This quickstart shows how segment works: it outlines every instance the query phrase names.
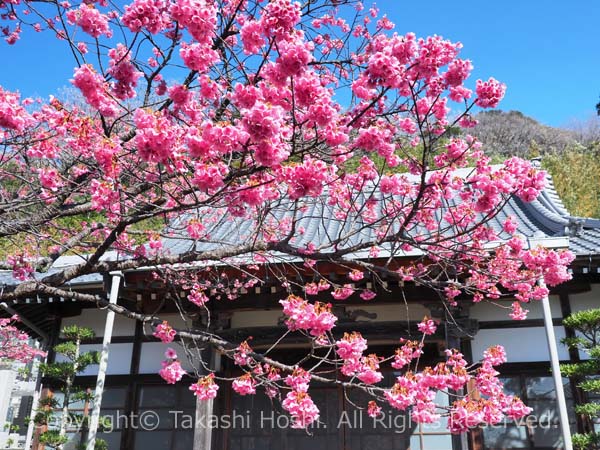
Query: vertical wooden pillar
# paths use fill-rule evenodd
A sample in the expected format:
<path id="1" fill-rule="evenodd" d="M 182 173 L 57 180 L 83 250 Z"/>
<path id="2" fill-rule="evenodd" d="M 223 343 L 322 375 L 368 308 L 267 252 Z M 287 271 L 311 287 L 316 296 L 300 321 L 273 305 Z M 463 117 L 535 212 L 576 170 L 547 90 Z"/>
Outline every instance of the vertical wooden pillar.
<path id="1" fill-rule="evenodd" d="M 194 432 L 194 439 L 193 450 L 210 450 L 212 443 L 212 430 L 210 426 L 207 425 L 211 423 L 210 418 L 213 413 L 213 405 L 214 401 L 213 399 L 207 400 L 203 400 L 197 399 L 196 404 L 196 426 Z"/>
<path id="2" fill-rule="evenodd" d="M 211 450 L 212 446 L 212 429 L 209 424 L 212 423 L 210 419 L 214 412 L 214 400 L 204 400 L 196 399 L 196 420 L 194 434 L 193 450 Z M 203 352 L 206 359 L 205 360 L 210 362 L 208 366 L 216 371 L 219 371 L 220 361 L 220 355 L 211 348 L 210 347 Z"/>

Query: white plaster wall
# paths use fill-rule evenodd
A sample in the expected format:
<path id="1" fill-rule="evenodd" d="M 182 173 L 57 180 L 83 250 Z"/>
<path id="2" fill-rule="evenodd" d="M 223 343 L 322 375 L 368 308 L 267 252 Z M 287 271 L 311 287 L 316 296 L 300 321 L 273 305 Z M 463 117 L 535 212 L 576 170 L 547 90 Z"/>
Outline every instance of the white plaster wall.
<path id="1" fill-rule="evenodd" d="M 63 318 L 61 323 L 61 327 L 72 325 L 91 328 L 95 333 L 97 337 L 103 337 L 106 319 L 107 311 L 94 308 L 90 309 L 83 309 L 81 315 Z M 113 327 L 113 336 L 133 336 L 135 332 L 135 321 L 116 314 Z"/>
<path id="2" fill-rule="evenodd" d="M 569 295 L 570 303 L 571 308 L 572 312 L 577 312 L 583 310 L 595 308 L 600 308 L 600 284 L 591 284 L 591 290 L 587 292 Z"/>
<path id="3" fill-rule="evenodd" d="M 591 290 L 587 292 L 575 294 L 570 294 L 569 297 L 570 305 L 572 312 L 577 312 L 590 309 L 600 308 L 600 284 L 591 284 Z M 579 357 L 584 360 L 589 359 L 589 355 L 583 351 L 579 351 Z"/>
<path id="4" fill-rule="evenodd" d="M 108 360 L 107 375 L 129 374 L 132 358 L 133 344 L 129 343 L 111 343 L 109 346 L 109 355 Z M 90 351 L 102 351 L 102 344 L 85 344 L 81 346 L 81 352 Z M 80 376 L 97 375 L 98 371 L 98 365 L 90 365 L 85 371 L 80 373 Z M 61 355 L 57 355 L 56 361 L 61 362 L 67 360 Z"/>
<path id="5" fill-rule="evenodd" d="M 512 320 L 509 316 L 511 310 L 511 306 L 514 300 L 501 300 L 493 302 L 489 301 L 484 301 L 474 304 L 470 307 L 469 314 L 471 318 L 481 321 L 501 321 Z M 523 308 L 529 310 L 527 317 L 529 319 L 543 319 L 542 302 L 534 300 L 528 303 L 521 303 Z M 561 318 L 562 316 L 560 301 L 558 296 L 552 295 L 549 299 L 553 318 Z"/>
<path id="6" fill-rule="evenodd" d="M 508 362 L 522 362 L 549 361 L 549 355 L 544 327 L 533 327 L 529 328 L 483 329 L 478 332 L 472 342 L 473 360 L 479 360 L 485 350 L 491 346 L 499 344 L 504 346 L 507 353 Z M 554 329 L 558 347 L 558 355 L 561 360 L 568 360 L 569 356 L 567 348 L 559 342 L 565 335 L 565 331 L 563 326 L 555 326 Z"/>
<path id="7" fill-rule="evenodd" d="M 188 371 L 192 371 L 193 370 L 192 366 L 186 357 L 186 353 L 182 345 L 176 342 L 172 342 L 168 344 L 160 342 L 146 342 L 142 344 L 139 368 L 139 373 L 157 373 L 162 367 L 161 362 L 165 360 L 165 351 L 169 348 L 176 350 L 178 357 L 183 368 Z"/>

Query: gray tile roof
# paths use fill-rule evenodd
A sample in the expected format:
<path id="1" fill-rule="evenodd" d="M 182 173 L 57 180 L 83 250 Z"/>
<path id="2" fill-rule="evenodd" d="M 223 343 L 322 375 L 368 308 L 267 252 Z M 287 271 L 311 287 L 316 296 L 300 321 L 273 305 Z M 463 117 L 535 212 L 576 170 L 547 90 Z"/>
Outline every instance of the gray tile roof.
<path id="1" fill-rule="evenodd" d="M 50 269 L 44 273 L 34 273 L 33 275 L 37 280 L 61 271 L 66 267 L 84 262 L 84 257 L 73 255 L 65 255 L 58 258 Z M 102 283 L 103 279 L 102 275 L 97 273 L 93 274 L 83 275 L 72 280 L 68 285 L 78 285 Z M 12 277 L 12 271 L 0 270 L 0 288 L 3 286 L 13 286 L 19 284 L 20 281 Z M 107 258 L 114 256 L 114 252 L 108 252 Z"/>
<path id="2" fill-rule="evenodd" d="M 568 237 L 570 250 L 579 256 L 600 255 L 600 219 L 579 218 L 570 215 L 563 204 L 549 176 L 547 186 L 535 202 L 527 203 L 515 197 L 510 198 L 505 207 L 488 223 L 503 239 L 508 237 L 502 230 L 502 225 L 508 216 L 512 216 L 518 223 L 518 233 L 528 238 L 539 238 Z M 225 218 L 222 212 L 218 218 L 213 211 L 209 215 L 215 219 L 208 229 L 210 236 L 210 242 L 194 242 L 187 234 L 185 227 L 191 216 L 185 213 L 173 220 L 167 230 L 170 236 L 163 239 L 163 247 L 173 254 L 179 254 L 193 250 L 200 251 L 212 250 L 225 246 L 232 246 L 250 242 L 254 238 L 253 221 L 237 218 Z M 338 248 L 348 247 L 355 244 L 372 240 L 374 231 L 369 227 L 363 228 L 360 218 L 353 220 L 342 220 L 334 217 L 333 209 L 324 202 L 314 202 L 299 214 L 298 227 L 303 227 L 306 231 L 292 243 L 300 247 L 312 242 L 318 246 L 330 241 L 332 237 L 341 238 Z M 282 201 L 278 205 L 274 205 L 271 216 L 273 227 L 292 217 L 290 204 Z M 82 262 L 80 256 L 65 256 L 58 259 L 48 273 L 57 272 L 61 267 Z M 78 285 L 102 282 L 102 276 L 98 274 L 91 274 L 72 280 L 71 285 Z M 0 271 L 0 287 L 19 284 L 10 271 Z M 368 250 L 353 253 L 353 258 L 364 258 L 368 256 Z M 48 274 L 34 274 L 38 279 Z M 466 176 L 468 170 L 463 168 L 462 175 Z M 109 258 L 115 258 L 113 253 Z"/>
<path id="3" fill-rule="evenodd" d="M 561 200 L 549 175 L 546 186 L 538 198 L 529 204 L 515 197 L 511 197 L 503 209 L 488 223 L 498 234 L 500 238 L 509 238 L 502 230 L 503 222 L 511 215 L 518 224 L 517 232 L 528 238 L 546 238 L 569 237 L 569 249 L 578 255 L 600 254 L 600 219 L 571 217 Z M 374 231 L 371 227 L 362 229 L 360 219 L 354 222 L 335 219 L 332 208 L 326 202 L 312 202 L 300 215 L 298 226 L 305 228 L 305 233 L 299 236 L 293 243 L 300 247 L 312 242 L 317 246 L 328 243 L 332 237 L 347 236 L 337 247 L 341 248 L 374 239 Z M 222 217 L 209 227 L 210 242 L 195 242 L 189 238 L 185 229 L 187 223 L 192 215 L 182 215 L 172 222 L 169 229 L 172 236 L 163 240 L 163 245 L 173 253 L 177 254 L 193 250 L 200 251 L 212 250 L 224 245 L 231 246 L 247 243 L 254 238 L 253 221 L 237 218 L 226 218 Z M 282 203 L 273 207 L 272 218 L 276 223 L 292 217 L 292 210 L 290 204 Z M 366 256 L 366 251 L 352 256 L 359 258 Z M 466 175 L 467 170 L 463 168 L 462 175 Z"/>

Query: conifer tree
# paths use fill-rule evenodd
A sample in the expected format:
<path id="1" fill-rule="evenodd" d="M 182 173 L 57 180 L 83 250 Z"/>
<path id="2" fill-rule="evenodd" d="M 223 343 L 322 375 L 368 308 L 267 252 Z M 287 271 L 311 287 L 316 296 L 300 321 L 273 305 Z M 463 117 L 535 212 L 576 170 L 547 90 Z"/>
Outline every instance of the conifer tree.
<path id="1" fill-rule="evenodd" d="M 63 396 L 62 400 L 50 397 L 40 400 L 38 411 L 33 419 L 36 425 L 48 426 L 49 429 L 41 434 L 40 442 L 53 449 L 62 450 L 68 439 L 67 432 L 82 432 L 81 442 L 83 446 L 85 431 L 87 427 L 87 417 L 82 414 L 76 413 L 70 409 L 74 403 L 85 401 L 93 401 L 93 394 L 76 386 L 74 382 L 76 377 L 91 365 L 98 364 L 99 360 L 99 353 L 95 351 L 81 352 L 81 344 L 95 337 L 92 329 L 73 325 L 63 328 L 61 333 L 64 340 L 54 347 L 55 354 L 64 356 L 61 360 L 41 365 L 40 370 L 57 392 L 61 392 Z M 96 449 L 102 449 L 106 448 L 105 442 L 101 440 L 96 440 Z"/>
<path id="2" fill-rule="evenodd" d="M 590 358 L 577 363 L 561 365 L 561 371 L 564 375 L 578 380 L 577 387 L 589 395 L 600 394 L 600 348 L 600 309 L 594 309 L 577 312 L 564 319 L 564 325 L 577 333 L 576 337 L 567 338 L 562 341 L 570 348 L 578 350 L 588 355 Z M 579 450 L 600 450 L 600 433 L 594 430 L 593 422 L 600 417 L 600 402 L 595 400 L 576 406 L 575 411 L 586 418 L 586 432 L 581 434 L 574 434 L 573 439 L 574 447 Z"/>

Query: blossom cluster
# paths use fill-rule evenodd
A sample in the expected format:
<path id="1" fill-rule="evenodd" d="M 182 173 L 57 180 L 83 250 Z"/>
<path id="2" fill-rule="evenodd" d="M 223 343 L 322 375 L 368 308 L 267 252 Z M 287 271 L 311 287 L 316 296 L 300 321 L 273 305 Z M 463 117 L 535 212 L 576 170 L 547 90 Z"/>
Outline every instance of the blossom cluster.
<path id="1" fill-rule="evenodd" d="M 31 123 L 32 119 L 20 103 L 20 98 L 19 94 L 4 90 L 0 85 L 0 127 L 11 130 L 22 131 L 27 125 Z"/>
<path id="2" fill-rule="evenodd" d="M 319 419 L 319 410 L 312 400 L 308 392 L 311 375 L 302 369 L 296 369 L 293 373 L 286 378 L 285 382 L 292 390 L 286 396 L 282 402 L 282 406 L 290 415 L 292 419 L 292 427 L 295 428 L 305 429 Z"/>
<path id="3" fill-rule="evenodd" d="M 137 129 L 135 140 L 137 150 L 141 158 L 150 162 L 166 162 L 173 154 L 177 138 L 176 131 L 171 125 L 167 117 L 159 113 L 149 113 L 139 108 L 135 113 L 134 118 Z"/>
<path id="4" fill-rule="evenodd" d="M 129 49 L 122 44 L 118 44 L 117 47 L 108 51 L 110 69 L 109 67 L 108 72 L 115 80 L 112 89 L 115 97 L 122 100 L 132 98 L 136 95 L 135 90 L 137 86 L 138 80 L 142 75 L 135 67 L 131 61 L 131 53 Z"/>
<path id="5" fill-rule="evenodd" d="M 109 38 L 112 37 L 112 31 L 109 25 L 107 16 L 99 12 L 97 8 L 92 4 L 82 3 L 77 10 L 71 10 L 67 12 L 67 18 L 70 24 L 75 24 L 82 28 L 82 30 L 94 38 L 99 38 L 102 34 Z"/>
<path id="6" fill-rule="evenodd" d="M 419 372 L 409 371 L 397 378 L 393 387 L 384 394 L 391 407 L 402 410 L 412 408 L 412 420 L 418 423 L 431 423 L 440 419 L 442 410 L 434 402 L 436 391 L 459 390 L 466 387 L 472 379 L 478 392 L 478 397 L 467 395 L 453 402 L 450 406 L 448 428 L 453 433 L 462 433 L 482 424 L 493 425 L 497 424 L 505 418 L 518 419 L 530 413 L 531 409 L 525 406 L 521 400 L 517 397 L 504 394 L 502 382 L 497 378 L 499 374 L 494 367 L 507 361 L 503 347 L 497 346 L 489 349 L 484 353 L 481 365 L 474 373 L 467 370 L 467 363 L 458 351 L 447 351 L 447 362 L 439 363 L 434 367 L 426 367 Z"/>
<path id="7" fill-rule="evenodd" d="M 174 349 L 169 348 L 165 353 L 166 360 L 161 362 L 163 368 L 159 371 L 159 375 L 169 384 L 174 384 L 182 379 L 186 372 L 182 367 L 180 363 L 177 358 L 177 354 Z"/>
<path id="8" fill-rule="evenodd" d="M 26 252 L 22 253 L 17 253 L 9 255 L 7 259 L 7 263 L 12 267 L 12 274 L 15 279 L 22 281 L 26 280 L 33 274 L 34 270 L 32 264 L 30 255 Z"/>
<path id="9" fill-rule="evenodd" d="M 331 330 L 335 325 L 337 318 L 331 311 L 331 305 L 318 302 L 312 304 L 305 300 L 295 295 L 290 295 L 288 298 L 279 302 L 283 307 L 283 312 L 287 317 L 286 324 L 291 331 L 302 330 L 309 332 L 311 336 L 319 336 Z"/>
<path id="10" fill-rule="evenodd" d="M 163 0 L 134 0 L 131 4 L 125 6 L 125 12 L 120 21 L 133 32 L 139 32 L 144 28 L 153 34 L 157 34 L 167 26 L 168 20 L 168 16 L 166 12 L 167 2 Z"/>
<path id="11" fill-rule="evenodd" d="M 153 335 L 159 339 L 164 343 L 169 343 L 173 341 L 177 333 L 175 329 L 170 326 L 167 321 L 164 321 L 158 325 L 157 325 Z"/>
<path id="12" fill-rule="evenodd" d="M 219 387 L 214 380 L 214 375 L 215 374 L 211 373 L 200 379 L 195 383 L 193 384 L 189 388 L 199 400 L 210 400 L 216 398 Z"/>
<path id="13" fill-rule="evenodd" d="M 45 352 L 28 344 L 30 338 L 28 334 L 20 330 L 15 324 L 19 322 L 18 316 L 13 316 L 10 318 L 4 318 L 0 319 L 0 360 L 18 361 L 26 363 L 31 361 L 37 357 L 46 357 Z"/>
<path id="14" fill-rule="evenodd" d="M 367 349 L 367 343 L 360 333 L 354 332 L 351 334 L 345 333 L 342 339 L 336 341 L 336 352 L 343 361 L 341 372 L 345 375 L 351 377 L 355 376 L 361 381 L 366 384 L 375 384 L 382 380 L 383 376 L 379 369 L 380 358 L 373 354 L 367 356 L 363 356 L 363 352 Z"/>
<path id="15" fill-rule="evenodd" d="M 79 89 L 88 103 L 102 114 L 109 117 L 114 116 L 117 112 L 117 107 L 115 101 L 107 94 L 107 87 L 102 76 L 96 72 L 92 66 L 85 64 L 75 70 L 74 77 L 72 81 L 73 85 Z"/>

